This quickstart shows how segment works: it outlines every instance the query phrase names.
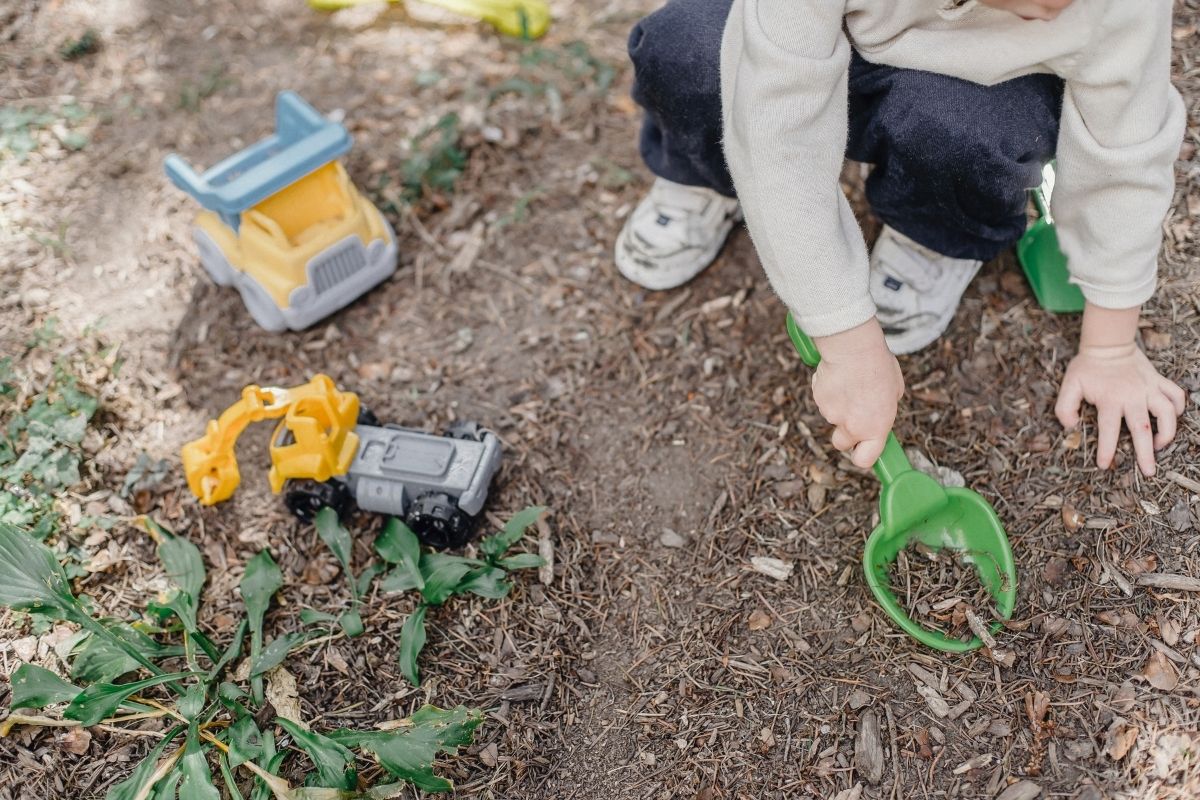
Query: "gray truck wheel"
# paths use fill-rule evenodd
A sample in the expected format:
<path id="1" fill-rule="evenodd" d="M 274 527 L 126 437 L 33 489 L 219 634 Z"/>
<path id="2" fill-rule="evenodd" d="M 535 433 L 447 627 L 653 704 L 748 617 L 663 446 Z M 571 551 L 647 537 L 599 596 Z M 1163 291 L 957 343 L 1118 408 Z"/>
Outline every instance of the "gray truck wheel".
<path id="1" fill-rule="evenodd" d="M 244 303 L 251 316 L 258 325 L 268 332 L 281 332 L 287 329 L 286 321 L 279 308 L 263 288 L 252 278 L 247 275 L 243 274 L 238 281 L 238 288 Z"/>
<path id="2" fill-rule="evenodd" d="M 351 499 L 350 493 L 346 485 L 339 481 L 320 482 L 309 480 L 294 480 L 287 483 L 285 487 L 284 502 L 288 509 L 298 518 L 309 523 L 322 508 L 330 507 L 342 518 L 349 510 Z"/>
<path id="3" fill-rule="evenodd" d="M 193 230 L 193 238 L 197 246 L 202 266 L 216 285 L 226 287 L 231 285 L 235 282 L 238 272 L 229 263 L 220 247 L 205 230 L 197 226 Z"/>
<path id="4" fill-rule="evenodd" d="M 445 493 L 428 492 L 415 499 L 406 514 L 406 523 L 422 542 L 437 549 L 459 548 L 470 540 L 474 527 L 475 519 L 458 508 L 456 503 Z"/>

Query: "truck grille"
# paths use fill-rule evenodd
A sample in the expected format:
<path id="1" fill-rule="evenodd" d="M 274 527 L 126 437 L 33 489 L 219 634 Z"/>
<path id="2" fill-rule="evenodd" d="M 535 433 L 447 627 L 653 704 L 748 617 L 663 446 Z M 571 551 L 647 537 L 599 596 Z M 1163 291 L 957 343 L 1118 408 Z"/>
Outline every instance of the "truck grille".
<path id="1" fill-rule="evenodd" d="M 352 238 L 314 260 L 310 268 L 313 288 L 319 295 L 345 281 L 367 265 L 362 246 L 356 238 Z"/>

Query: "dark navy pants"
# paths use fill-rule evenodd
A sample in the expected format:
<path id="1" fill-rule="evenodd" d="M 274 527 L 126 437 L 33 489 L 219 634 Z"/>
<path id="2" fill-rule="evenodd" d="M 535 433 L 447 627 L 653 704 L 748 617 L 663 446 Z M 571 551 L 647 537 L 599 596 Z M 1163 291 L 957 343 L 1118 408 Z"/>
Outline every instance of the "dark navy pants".
<path id="1" fill-rule="evenodd" d="M 846 157 L 875 165 L 866 183 L 867 198 L 879 219 L 934 251 L 957 258 L 990 259 L 1014 243 L 1026 229 L 1026 190 L 1040 183 L 1042 166 L 1054 156 L 1063 91 L 1061 79 L 1050 75 L 1029 75 L 989 87 L 934 73 L 871 64 L 855 52 L 849 70 L 849 134 Z M 719 54 L 723 28 L 733 0 L 673 0 L 637 24 L 629 38 L 629 53 L 635 68 L 633 98 L 646 110 L 639 149 L 652 173 L 682 184 L 708 187 L 732 198 L 736 194 L 722 153 Z"/>

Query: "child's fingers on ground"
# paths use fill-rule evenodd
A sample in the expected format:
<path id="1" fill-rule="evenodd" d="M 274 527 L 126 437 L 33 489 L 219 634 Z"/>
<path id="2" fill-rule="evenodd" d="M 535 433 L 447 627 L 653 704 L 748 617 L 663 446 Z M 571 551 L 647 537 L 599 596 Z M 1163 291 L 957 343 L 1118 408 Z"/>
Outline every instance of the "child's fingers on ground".
<path id="1" fill-rule="evenodd" d="M 1115 454 L 1122 422 L 1122 414 L 1119 406 L 1106 404 L 1097 408 L 1098 427 L 1097 442 L 1097 465 L 1102 469 L 1108 469 L 1112 462 Z"/>
<path id="2" fill-rule="evenodd" d="M 1155 462 L 1153 439 L 1153 430 L 1151 425 L 1149 413 L 1144 405 L 1139 405 L 1127 407 L 1124 414 L 1126 425 L 1130 431 L 1137 463 L 1143 474 L 1148 476 L 1154 474 Z"/>
<path id="3" fill-rule="evenodd" d="M 1171 402 L 1175 410 L 1176 415 L 1182 415 L 1186 408 L 1187 395 L 1183 388 L 1168 379 L 1163 378 L 1162 391 Z"/>
<path id="4" fill-rule="evenodd" d="M 855 447 L 851 456 L 852 463 L 863 469 L 871 468 L 881 455 L 886 443 L 886 437 L 863 440 Z"/>
<path id="5" fill-rule="evenodd" d="M 1083 398 L 1083 391 L 1081 385 L 1076 381 L 1070 381 L 1063 384 L 1060 390 L 1055 407 L 1056 417 L 1065 428 L 1072 428 L 1080 423 L 1079 411 Z"/>
<path id="6" fill-rule="evenodd" d="M 1164 393 L 1157 393 L 1150 397 L 1148 403 L 1150 413 L 1155 417 L 1156 425 L 1156 433 L 1154 439 L 1155 450 L 1164 448 L 1173 441 L 1177 428 L 1176 419 L 1177 413 L 1173 400 Z"/>

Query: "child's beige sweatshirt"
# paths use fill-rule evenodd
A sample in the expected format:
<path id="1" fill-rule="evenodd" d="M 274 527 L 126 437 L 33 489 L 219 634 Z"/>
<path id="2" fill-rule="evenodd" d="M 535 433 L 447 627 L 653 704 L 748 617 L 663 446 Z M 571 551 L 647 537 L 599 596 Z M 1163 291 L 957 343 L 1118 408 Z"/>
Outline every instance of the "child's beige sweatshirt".
<path id="1" fill-rule="evenodd" d="M 876 312 L 868 291 L 867 252 L 860 229 L 838 184 L 847 139 L 848 69 L 852 46 L 870 62 L 930 71 L 989 85 L 1030 73 L 1055 73 L 1066 80 L 1052 209 L 1072 276 L 1090 302 L 1108 308 L 1133 307 L 1150 298 L 1155 288 L 1162 224 L 1173 196 L 1174 168 L 1187 118 L 1182 100 L 1170 83 L 1172 0 L 1077 0 L 1054 21 L 1031 21 L 967 0 L 735 0 L 725 30 L 721 58 L 725 152 L 752 238 L 774 288 L 808 334 L 819 336 L 845 331 L 869 319 Z"/>

